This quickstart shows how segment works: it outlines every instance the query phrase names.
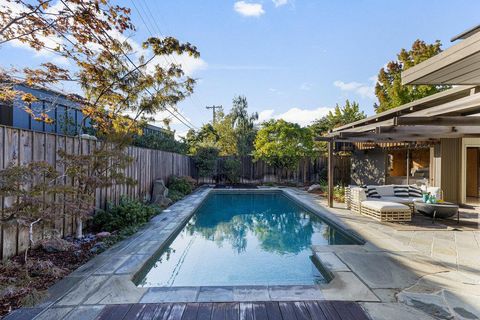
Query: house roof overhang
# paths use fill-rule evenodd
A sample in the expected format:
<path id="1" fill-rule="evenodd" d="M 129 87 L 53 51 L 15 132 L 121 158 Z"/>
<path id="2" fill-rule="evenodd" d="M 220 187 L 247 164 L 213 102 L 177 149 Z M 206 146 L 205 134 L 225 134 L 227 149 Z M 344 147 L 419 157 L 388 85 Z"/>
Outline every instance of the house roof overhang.
<path id="1" fill-rule="evenodd" d="M 327 136 L 318 140 L 324 140 L 346 142 L 388 142 L 411 141 L 430 141 L 445 138 L 453 138 L 473 136 L 480 136 L 480 98 L 479 87 L 457 87 L 376 115 L 332 130 Z"/>
<path id="2" fill-rule="evenodd" d="M 430 85 L 480 85 L 480 33 L 477 26 L 453 38 L 452 40 L 463 39 L 460 43 L 456 44 L 435 56 L 425 61 L 402 72 L 402 85 L 419 85 L 423 84 Z"/>

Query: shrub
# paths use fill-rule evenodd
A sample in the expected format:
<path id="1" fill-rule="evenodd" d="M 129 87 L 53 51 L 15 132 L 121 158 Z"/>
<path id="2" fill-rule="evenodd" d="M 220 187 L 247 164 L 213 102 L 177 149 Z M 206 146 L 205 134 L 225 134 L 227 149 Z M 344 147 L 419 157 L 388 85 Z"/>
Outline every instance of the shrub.
<path id="1" fill-rule="evenodd" d="M 198 177 L 211 177 L 215 174 L 218 155 L 219 155 L 219 149 L 212 147 L 203 147 L 198 149 L 196 154 L 194 158 L 196 166 L 198 170 Z"/>
<path id="2" fill-rule="evenodd" d="M 114 205 L 110 204 L 107 206 L 107 210 L 101 210 L 94 215 L 93 222 L 94 228 L 98 230 L 111 232 L 135 226 L 139 226 L 149 221 L 150 218 L 159 213 L 160 209 L 158 207 L 146 204 L 137 200 L 132 200 L 122 196 L 118 205 Z"/>
<path id="3" fill-rule="evenodd" d="M 234 158 L 228 158 L 224 160 L 222 168 L 222 172 L 225 177 L 226 181 L 231 184 L 239 183 L 240 179 L 240 169 L 241 163 L 238 159 Z"/>
<path id="4" fill-rule="evenodd" d="M 337 185 L 336 187 L 335 185 L 333 192 L 333 196 L 335 200 L 342 203 L 345 202 L 345 187 L 343 186 Z"/>
<path id="5" fill-rule="evenodd" d="M 168 181 L 167 186 L 169 190 L 168 196 L 171 200 L 175 202 L 181 199 L 185 196 L 191 193 L 195 185 L 194 181 L 189 177 L 185 177 L 171 176 Z"/>

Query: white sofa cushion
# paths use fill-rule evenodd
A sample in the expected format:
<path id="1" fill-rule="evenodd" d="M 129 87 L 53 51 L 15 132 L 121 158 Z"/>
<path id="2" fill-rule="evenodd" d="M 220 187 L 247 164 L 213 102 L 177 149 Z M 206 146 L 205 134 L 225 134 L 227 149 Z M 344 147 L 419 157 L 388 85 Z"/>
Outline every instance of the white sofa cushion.
<path id="1" fill-rule="evenodd" d="M 391 196 L 389 197 L 382 197 L 382 200 L 385 201 L 401 203 L 408 204 L 418 201 L 423 201 L 423 198 L 413 197 L 408 197 L 410 196 L 404 197 Z"/>
<path id="2" fill-rule="evenodd" d="M 390 212 L 410 210 L 409 207 L 403 204 L 393 202 L 385 201 L 363 201 L 361 204 L 362 207 L 364 207 L 377 211 L 381 212 L 390 211 Z"/>

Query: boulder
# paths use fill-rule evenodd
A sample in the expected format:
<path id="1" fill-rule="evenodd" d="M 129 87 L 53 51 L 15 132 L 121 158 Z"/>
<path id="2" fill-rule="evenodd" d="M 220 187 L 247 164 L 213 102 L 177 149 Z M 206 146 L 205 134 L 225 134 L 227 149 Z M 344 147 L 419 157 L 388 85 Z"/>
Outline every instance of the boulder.
<path id="1" fill-rule="evenodd" d="M 104 232 L 100 232 L 96 234 L 96 238 L 103 239 L 101 238 L 105 238 L 111 236 L 111 233 L 106 231 L 102 231 Z"/>
<path id="2" fill-rule="evenodd" d="M 155 204 L 159 206 L 164 207 L 169 206 L 172 202 L 172 200 L 168 198 L 168 189 L 165 185 L 164 181 L 160 179 L 155 181 L 154 181 L 153 185 L 152 198 L 152 204 Z"/>
<path id="3" fill-rule="evenodd" d="M 308 192 L 312 192 L 321 190 L 322 188 L 322 186 L 318 184 L 314 184 L 310 186 L 307 190 Z"/>

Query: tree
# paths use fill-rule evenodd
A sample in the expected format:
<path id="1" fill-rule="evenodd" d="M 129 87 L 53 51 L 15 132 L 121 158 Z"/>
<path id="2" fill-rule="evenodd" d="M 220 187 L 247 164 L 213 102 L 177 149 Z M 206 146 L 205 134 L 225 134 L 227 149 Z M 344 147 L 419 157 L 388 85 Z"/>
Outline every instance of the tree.
<path id="1" fill-rule="evenodd" d="M 30 86 L 48 86 L 60 82 L 74 82 L 83 89 L 84 97 L 70 96 L 79 103 L 84 116 L 83 125 L 89 120 L 99 140 L 90 156 L 83 155 L 80 149 L 82 144 L 79 137 L 78 148 L 74 154 L 61 154 L 69 176 L 79 179 L 75 185 L 78 189 L 72 201 L 83 201 L 84 205 L 75 210 L 78 231 L 77 238 L 82 236 L 82 217 L 95 193 L 93 186 L 103 184 L 104 179 L 110 177 L 114 182 L 121 183 L 127 182 L 121 174 L 122 167 L 128 162 L 128 157 L 124 151 L 134 136 L 142 133 L 141 128 L 153 115 L 175 105 L 193 92 L 195 80 L 185 75 L 180 65 L 174 64 L 163 66 L 158 63 L 160 57 L 174 54 L 200 57 L 196 47 L 188 43 L 180 43 L 177 39 L 170 37 L 159 38 L 151 37 L 144 41 L 140 48 L 124 35 L 125 30 L 135 30 L 130 21 L 130 9 L 111 4 L 109 0 L 62 0 L 55 6 L 48 0 L 25 1 L 21 0 L 7 0 L 0 7 L 0 45 L 14 41 L 21 41 L 36 50 L 46 50 L 68 60 L 74 67 L 70 69 L 61 68 L 53 63 L 45 63 L 36 69 L 10 70 L 0 72 L 1 87 L 0 99 L 6 101 L 20 99 L 25 102 L 25 108 L 36 120 L 50 122 L 47 112 L 34 110 L 29 105 L 37 99 L 30 94 L 18 90 L 15 85 L 21 81 Z M 99 164 L 103 162 L 117 164 L 114 166 Z"/>
<path id="2" fill-rule="evenodd" d="M 264 160 L 267 164 L 277 168 L 291 170 L 297 167 L 300 159 L 314 155 L 314 148 L 312 131 L 307 128 L 303 128 L 297 124 L 292 123 L 281 120 L 271 120 L 262 124 L 261 128 L 258 132 L 254 142 L 255 149 L 253 153 L 255 160 Z"/>
<path id="3" fill-rule="evenodd" d="M 314 122 L 310 127 L 318 137 L 324 135 L 333 129 L 362 119 L 366 117 L 365 113 L 359 109 L 359 104 L 355 102 L 350 103 L 350 101 L 346 99 L 345 105 L 341 106 L 338 103 L 335 107 L 333 111 L 329 111 L 328 114 L 321 118 L 314 121 Z"/>
<path id="4" fill-rule="evenodd" d="M 258 113 L 252 113 L 250 116 L 248 113 L 248 104 L 247 100 L 245 96 L 238 96 L 233 99 L 233 106 L 231 112 L 230 112 L 234 129 L 237 136 L 237 154 L 240 156 L 245 156 L 251 153 L 253 149 L 253 142 L 255 138 L 256 132 L 254 125 L 256 120 L 258 120 Z"/>
<path id="5" fill-rule="evenodd" d="M 0 220 L 0 224 L 16 223 L 22 226 L 28 227 L 29 233 L 29 247 L 34 246 L 33 233 L 33 229 L 35 225 L 41 222 L 53 222 L 59 217 L 63 204 L 55 201 L 55 195 L 60 194 L 70 194 L 71 188 L 67 186 L 62 186 L 57 182 L 61 177 L 59 173 L 49 164 L 45 162 L 33 162 L 23 165 L 10 165 L 6 168 L 0 171 L 0 196 L 12 202 L 4 208 L 4 213 L 5 217 Z M 24 254 L 26 266 L 27 264 L 28 247 Z"/>
<path id="6" fill-rule="evenodd" d="M 217 148 L 220 156 L 245 156 L 252 153 L 253 145 L 253 141 L 256 135 L 255 122 L 258 118 L 257 112 L 249 115 L 247 110 L 248 106 L 247 99 L 243 96 L 239 96 L 233 99 L 233 106 L 231 112 L 227 113 L 219 110 L 216 114 L 216 121 L 204 125 L 196 132 L 192 130 L 188 132 L 185 141 L 189 146 L 189 153 L 195 155 L 197 150 L 201 147 L 210 147 Z"/>
<path id="7" fill-rule="evenodd" d="M 431 95 L 450 88 L 450 86 L 442 85 L 401 85 L 401 72 L 406 70 L 442 52 L 441 46 L 441 42 L 437 40 L 434 44 L 428 44 L 421 40 L 416 40 L 412 45 L 411 50 L 402 49 L 397 56 L 397 60 L 389 62 L 385 68 L 380 69 L 377 82 L 375 89 L 375 95 L 377 96 L 379 103 L 374 105 L 375 111 L 379 113 L 399 106 L 412 101 Z"/>
<path id="8" fill-rule="evenodd" d="M 341 106 L 337 104 L 333 111 L 329 111 L 327 115 L 319 119 L 315 120 L 309 128 L 310 128 L 315 136 L 323 136 L 333 129 L 342 126 L 365 118 L 366 116 L 364 112 L 359 110 L 359 104 L 355 102 L 350 103 L 350 101 L 346 99 L 345 105 Z M 320 142 L 315 142 L 317 149 L 321 152 L 325 154 L 327 153 L 327 143 L 319 141 Z"/>

